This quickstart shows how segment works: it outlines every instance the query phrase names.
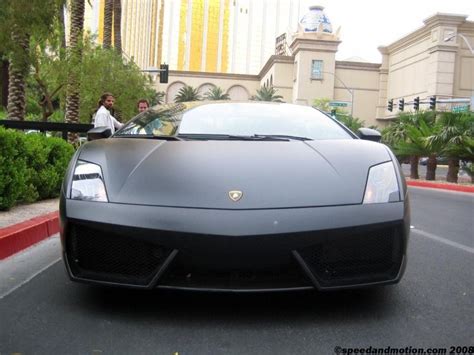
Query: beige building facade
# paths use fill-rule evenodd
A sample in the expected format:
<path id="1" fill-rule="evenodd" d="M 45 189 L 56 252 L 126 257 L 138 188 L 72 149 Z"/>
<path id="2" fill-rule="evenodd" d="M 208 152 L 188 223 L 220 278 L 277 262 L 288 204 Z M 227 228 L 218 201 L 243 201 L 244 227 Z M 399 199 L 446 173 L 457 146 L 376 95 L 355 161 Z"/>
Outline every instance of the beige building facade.
<path id="1" fill-rule="evenodd" d="M 272 55 L 257 75 L 216 73 L 210 73 L 194 71 L 170 71 L 168 84 L 156 84 L 156 90 L 166 92 L 166 102 L 172 102 L 181 87 L 188 85 L 195 87 L 203 94 L 211 87 L 219 87 L 229 94 L 232 100 L 246 100 L 256 93 L 257 89 L 264 85 L 272 85 L 285 102 L 307 105 L 311 105 L 317 98 L 325 98 L 347 104 L 346 112 L 364 121 L 366 126 L 376 125 L 382 127 L 398 114 L 398 99 L 405 99 L 405 112 L 413 109 L 412 102 L 414 97 L 419 97 L 421 102 L 420 109 L 428 109 L 428 98 L 435 95 L 437 99 L 470 98 L 474 93 L 474 55 L 469 47 L 474 41 L 474 22 L 467 21 L 467 15 L 437 14 L 426 19 L 422 27 L 388 46 L 378 48 L 383 56 L 382 63 L 374 63 L 343 61 L 335 61 L 338 46 L 341 42 L 337 32 L 322 30 L 322 26 L 310 32 L 301 25 L 298 32 L 287 39 L 290 55 Z M 387 102 L 391 98 L 394 103 L 394 109 L 391 113 L 387 109 Z M 439 104 L 436 108 L 449 110 L 451 104 Z"/>

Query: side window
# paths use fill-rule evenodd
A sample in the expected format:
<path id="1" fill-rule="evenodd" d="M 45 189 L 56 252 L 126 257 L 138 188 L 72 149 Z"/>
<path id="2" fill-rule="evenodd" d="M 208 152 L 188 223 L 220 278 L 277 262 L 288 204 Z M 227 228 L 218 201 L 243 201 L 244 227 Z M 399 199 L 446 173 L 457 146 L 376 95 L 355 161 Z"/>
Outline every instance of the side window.
<path id="1" fill-rule="evenodd" d="M 323 61 L 321 60 L 312 60 L 311 75 L 311 79 L 323 79 Z"/>

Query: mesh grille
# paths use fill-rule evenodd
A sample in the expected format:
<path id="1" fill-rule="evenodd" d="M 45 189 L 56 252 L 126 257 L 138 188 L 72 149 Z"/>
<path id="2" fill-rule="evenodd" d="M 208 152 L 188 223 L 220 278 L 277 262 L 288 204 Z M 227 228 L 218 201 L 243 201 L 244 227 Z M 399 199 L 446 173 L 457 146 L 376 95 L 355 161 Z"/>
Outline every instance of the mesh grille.
<path id="1" fill-rule="evenodd" d="M 302 271 L 300 266 L 294 261 L 290 264 L 279 267 L 270 268 L 259 270 L 217 270 L 200 268 L 182 265 L 179 260 L 173 265 L 166 272 L 160 283 L 162 285 L 178 287 L 207 289 L 267 289 L 312 287 L 311 282 Z"/>
<path id="2" fill-rule="evenodd" d="M 73 274 L 78 277 L 95 280 L 138 285 L 145 285 L 149 283 L 171 251 L 160 246 L 150 243 L 113 233 L 74 224 L 71 229 L 67 245 L 68 258 Z"/>
<path id="3" fill-rule="evenodd" d="M 347 235 L 332 239 L 328 238 L 323 242 L 301 249 L 299 253 L 322 286 L 340 286 L 345 284 L 373 282 L 395 278 L 401 265 L 402 255 L 401 243 L 395 228 L 387 228 L 379 230 Z"/>

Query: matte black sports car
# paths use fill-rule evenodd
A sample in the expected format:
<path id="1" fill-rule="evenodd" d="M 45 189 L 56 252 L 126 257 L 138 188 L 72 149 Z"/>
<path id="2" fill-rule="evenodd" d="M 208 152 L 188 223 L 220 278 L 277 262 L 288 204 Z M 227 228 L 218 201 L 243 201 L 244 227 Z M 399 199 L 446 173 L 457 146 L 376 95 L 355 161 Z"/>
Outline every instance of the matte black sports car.
<path id="1" fill-rule="evenodd" d="M 254 291 L 309 289 L 325 290 L 397 283 L 404 271 L 409 230 L 409 210 L 406 185 L 395 156 L 386 146 L 370 140 L 380 140 L 380 133 L 364 128 L 356 135 L 328 115 L 310 107 L 287 104 L 265 103 L 200 102 L 160 106 L 138 115 L 110 138 L 94 140 L 81 146 L 73 158 L 63 184 L 60 206 L 61 233 L 64 261 L 70 277 L 75 281 L 141 288 L 168 288 L 194 290 Z M 110 130 L 98 127 L 89 132 L 90 139 L 110 136 Z"/>

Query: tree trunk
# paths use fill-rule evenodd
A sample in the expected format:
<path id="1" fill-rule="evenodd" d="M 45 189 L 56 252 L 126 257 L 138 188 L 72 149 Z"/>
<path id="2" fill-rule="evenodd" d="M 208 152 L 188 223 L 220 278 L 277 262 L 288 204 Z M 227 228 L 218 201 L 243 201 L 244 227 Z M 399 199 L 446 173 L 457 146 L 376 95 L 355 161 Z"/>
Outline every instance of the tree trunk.
<path id="1" fill-rule="evenodd" d="M 113 18 L 114 26 L 114 47 L 118 54 L 122 54 L 121 32 L 121 0 L 114 0 Z"/>
<path id="2" fill-rule="evenodd" d="M 112 40 L 112 26 L 113 12 L 114 0 L 105 0 L 104 13 L 103 37 L 103 48 L 105 49 L 109 49 L 111 48 Z"/>
<path id="3" fill-rule="evenodd" d="M 0 76 L 1 94 L 1 106 L 6 108 L 8 104 L 8 97 L 9 75 L 9 62 L 6 60 L 1 60 L 0 64 L 1 70 Z M 2 53 L 0 53 L 0 57 L 1 55 L 3 57 Z"/>
<path id="4" fill-rule="evenodd" d="M 71 26 L 70 41 L 68 53 L 70 65 L 68 71 L 67 93 L 66 104 L 66 122 L 71 123 L 79 123 L 80 91 L 80 68 L 82 60 L 82 46 L 85 5 L 84 0 L 71 0 Z M 73 144 L 78 144 L 78 134 L 70 132 L 68 134 L 68 141 Z"/>
<path id="5" fill-rule="evenodd" d="M 436 155 L 430 155 L 428 159 L 427 165 L 426 176 L 426 180 L 435 180 L 436 178 L 436 170 L 437 166 Z"/>
<path id="6" fill-rule="evenodd" d="M 66 30 L 64 14 L 65 9 L 65 5 L 61 4 L 59 4 L 57 11 L 58 11 L 59 33 L 61 46 L 60 44 L 59 55 L 59 57 L 61 61 L 65 60 L 67 47 L 66 49 Z"/>
<path id="7" fill-rule="evenodd" d="M 41 100 L 39 102 L 43 112 L 43 116 L 42 118 L 43 122 L 47 122 L 49 117 L 54 113 L 54 109 L 52 101 L 54 95 L 59 89 L 52 94 L 48 90 L 47 84 L 41 79 L 39 63 L 37 61 L 34 66 L 35 71 L 33 76 L 37 83 L 41 92 L 42 96 Z"/>
<path id="8" fill-rule="evenodd" d="M 410 178 L 413 179 L 419 179 L 418 166 L 419 161 L 419 157 L 417 156 L 411 156 L 410 159 Z"/>
<path id="9" fill-rule="evenodd" d="M 61 44 L 61 48 L 65 50 L 66 48 L 66 33 L 64 15 L 64 5 L 60 4 L 58 8 L 58 18 L 60 26 L 60 34 Z"/>
<path id="10" fill-rule="evenodd" d="M 12 38 L 15 48 L 11 56 L 9 66 L 9 78 L 8 101 L 7 107 L 8 113 L 8 119 L 13 120 L 18 120 L 23 121 L 25 117 L 26 109 L 25 80 L 29 66 L 29 36 L 21 32 L 14 28 L 12 32 Z"/>
<path id="11" fill-rule="evenodd" d="M 458 182 L 459 162 L 459 159 L 455 158 L 449 158 L 448 161 L 448 167 L 447 178 L 447 182 L 451 182 L 456 183 Z"/>
<path id="12" fill-rule="evenodd" d="M 26 109 L 25 86 L 25 78 L 21 70 L 17 69 L 13 60 L 10 64 L 9 80 L 8 101 L 7 107 L 9 120 L 16 120 L 23 121 L 25 117 Z"/>

